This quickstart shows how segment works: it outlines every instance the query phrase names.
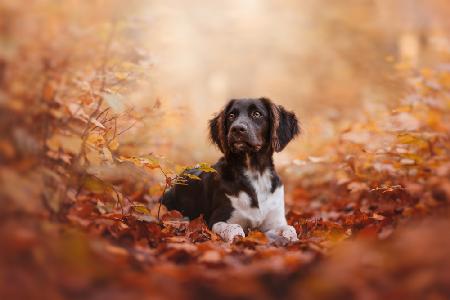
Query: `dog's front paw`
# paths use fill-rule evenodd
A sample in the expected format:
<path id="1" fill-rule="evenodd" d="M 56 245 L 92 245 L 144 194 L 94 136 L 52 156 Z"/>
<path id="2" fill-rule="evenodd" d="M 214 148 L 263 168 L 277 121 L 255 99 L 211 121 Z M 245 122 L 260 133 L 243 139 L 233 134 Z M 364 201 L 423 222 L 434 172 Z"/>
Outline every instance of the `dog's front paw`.
<path id="1" fill-rule="evenodd" d="M 266 234 L 271 240 L 275 240 L 278 238 L 277 237 L 281 236 L 292 242 L 298 241 L 298 238 L 297 233 L 294 227 L 289 225 L 285 225 L 277 228 L 276 229 L 272 229 L 266 232 Z"/>
<path id="2" fill-rule="evenodd" d="M 245 234 L 243 228 L 238 224 L 230 224 L 223 222 L 219 222 L 215 224 L 214 224 L 212 228 L 212 231 L 219 235 L 227 242 L 231 242 L 235 239 L 234 238 L 238 236 L 245 237 Z"/>
<path id="3" fill-rule="evenodd" d="M 294 227 L 289 225 L 285 225 L 281 230 L 281 235 L 286 238 L 290 241 L 298 241 L 298 236 L 296 231 Z"/>

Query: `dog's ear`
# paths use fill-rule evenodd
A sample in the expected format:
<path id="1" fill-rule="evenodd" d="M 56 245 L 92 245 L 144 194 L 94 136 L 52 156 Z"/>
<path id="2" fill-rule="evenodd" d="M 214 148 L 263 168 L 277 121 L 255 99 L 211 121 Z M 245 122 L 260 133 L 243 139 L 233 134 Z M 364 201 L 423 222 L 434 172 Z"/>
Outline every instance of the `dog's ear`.
<path id="1" fill-rule="evenodd" d="M 297 136 L 300 132 L 300 127 L 295 113 L 286 110 L 283 106 L 274 104 L 270 99 L 264 98 L 260 99 L 265 103 L 269 110 L 270 116 L 270 140 L 272 148 L 275 152 L 279 152 L 283 150 L 291 140 Z"/>
<path id="2" fill-rule="evenodd" d="M 228 152 L 227 136 L 226 127 L 226 113 L 228 109 L 231 105 L 233 101 L 230 101 L 221 112 L 217 114 L 214 118 L 209 121 L 210 137 L 211 141 L 218 146 L 222 153 Z"/>

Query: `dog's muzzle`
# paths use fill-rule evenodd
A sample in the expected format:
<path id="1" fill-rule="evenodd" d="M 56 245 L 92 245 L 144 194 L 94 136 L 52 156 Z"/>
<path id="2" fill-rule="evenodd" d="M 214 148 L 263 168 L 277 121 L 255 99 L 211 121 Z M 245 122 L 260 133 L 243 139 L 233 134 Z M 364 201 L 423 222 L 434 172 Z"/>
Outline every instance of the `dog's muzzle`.
<path id="1" fill-rule="evenodd" d="M 241 124 L 236 124 L 231 127 L 229 132 L 228 141 L 231 148 L 233 152 L 242 152 L 259 151 L 261 148 L 261 144 L 257 140 L 255 134 L 251 132 L 246 124 L 240 123 Z"/>

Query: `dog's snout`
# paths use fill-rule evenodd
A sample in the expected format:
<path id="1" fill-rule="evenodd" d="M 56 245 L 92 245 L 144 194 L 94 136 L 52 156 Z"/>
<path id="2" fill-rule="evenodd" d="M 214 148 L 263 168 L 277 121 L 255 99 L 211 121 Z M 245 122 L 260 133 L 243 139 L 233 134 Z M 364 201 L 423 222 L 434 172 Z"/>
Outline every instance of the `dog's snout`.
<path id="1" fill-rule="evenodd" d="M 243 124 L 237 124 L 233 126 L 232 125 L 231 131 L 234 133 L 240 134 L 244 134 L 247 133 L 247 126 L 246 126 Z"/>

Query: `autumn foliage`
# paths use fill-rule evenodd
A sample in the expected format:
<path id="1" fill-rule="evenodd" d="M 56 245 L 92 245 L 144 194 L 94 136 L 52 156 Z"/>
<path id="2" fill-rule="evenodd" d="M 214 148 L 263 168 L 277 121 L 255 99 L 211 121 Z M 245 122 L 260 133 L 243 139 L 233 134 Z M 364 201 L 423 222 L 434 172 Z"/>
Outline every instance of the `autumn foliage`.
<path id="1" fill-rule="evenodd" d="M 153 63 L 150 52 L 139 45 L 141 28 L 148 25 L 145 20 L 110 18 L 114 14 L 98 0 L 87 6 L 70 1 L 62 7 L 40 0 L 27 10 L 19 0 L 18 4 L 0 5 L 0 30 L 3 42 L 0 57 L 0 297 L 4 299 L 232 299 L 380 299 L 447 299 L 450 295 L 450 226 L 448 205 L 450 196 L 450 78 L 449 53 L 443 54 L 442 61 L 429 67 L 415 68 L 404 62 L 393 62 L 391 71 L 403 92 L 394 100 L 372 109 L 354 111 L 361 116 L 356 121 L 334 120 L 332 136 L 314 140 L 314 152 L 297 154 L 279 169 L 286 186 L 287 221 L 297 229 L 300 241 L 290 244 L 282 238 L 269 243 L 264 234 L 257 230 L 229 245 L 209 230 L 201 218 L 189 221 L 176 211 L 169 212 L 158 202 L 160 195 L 173 184 L 183 184 L 186 178 L 178 175 L 186 166 L 176 162 L 187 160 L 168 156 L 170 146 L 161 132 L 164 118 L 172 117 L 159 98 L 151 99 L 145 107 L 136 108 L 130 99 L 146 97 L 135 93 L 148 83 Z M 192 160 L 189 166 L 211 173 L 210 164 Z"/>

